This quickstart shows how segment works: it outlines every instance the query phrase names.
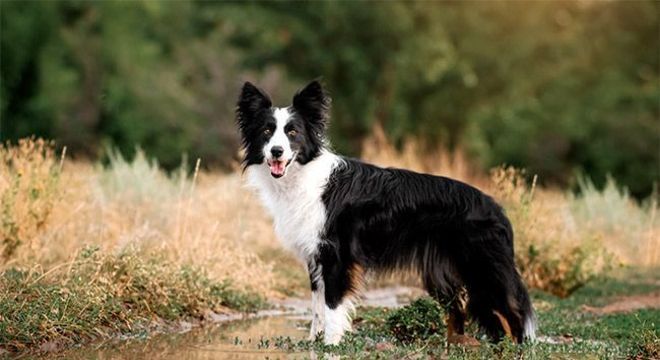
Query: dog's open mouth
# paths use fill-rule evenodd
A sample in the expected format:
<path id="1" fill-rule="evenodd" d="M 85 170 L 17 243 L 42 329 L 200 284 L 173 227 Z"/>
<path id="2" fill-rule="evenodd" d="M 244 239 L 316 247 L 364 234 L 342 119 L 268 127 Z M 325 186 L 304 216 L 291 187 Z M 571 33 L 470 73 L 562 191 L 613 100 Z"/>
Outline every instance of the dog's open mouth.
<path id="1" fill-rule="evenodd" d="M 279 178 L 285 175 L 285 173 L 286 169 L 293 159 L 293 156 L 292 158 L 285 162 L 286 161 L 276 160 L 269 160 L 268 163 L 271 173 L 271 175 L 275 178 Z"/>

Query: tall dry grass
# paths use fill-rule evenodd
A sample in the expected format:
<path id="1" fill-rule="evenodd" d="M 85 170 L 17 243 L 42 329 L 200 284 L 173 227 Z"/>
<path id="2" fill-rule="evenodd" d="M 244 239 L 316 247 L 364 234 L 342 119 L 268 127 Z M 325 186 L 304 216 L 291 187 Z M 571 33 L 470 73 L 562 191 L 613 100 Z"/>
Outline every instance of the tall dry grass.
<path id="1" fill-rule="evenodd" d="M 301 266 L 289 255 L 281 251 L 273 233 L 270 221 L 251 192 L 244 188 L 240 173 L 223 174 L 198 171 L 189 174 L 184 168 L 168 175 L 140 151 L 130 162 L 111 151 L 109 166 L 65 160 L 53 152 L 51 144 L 40 140 L 23 140 L 16 146 L 4 146 L 0 151 L 0 192 L 3 220 L 0 229 L 1 269 L 11 267 L 38 267 L 45 271 L 65 264 L 87 247 L 96 246 L 111 254 L 133 249 L 145 257 L 160 256 L 175 264 L 191 264 L 205 269 L 211 278 L 230 281 L 239 288 L 270 295 L 290 294 L 305 287 L 306 278 Z M 401 167 L 453 177 L 468 182 L 493 195 L 504 205 L 512 221 L 516 235 L 517 262 L 528 284 L 564 296 L 616 263 L 658 267 L 660 230 L 656 202 L 640 207 L 612 182 L 601 192 L 584 180 L 581 195 L 572 195 L 562 191 L 535 187 L 518 170 L 501 168 L 487 174 L 478 171 L 461 151 L 449 152 L 439 149 L 430 151 L 414 141 L 408 141 L 400 152 L 392 146 L 380 130 L 364 143 L 363 159 L 380 165 Z"/>
<path id="2" fill-rule="evenodd" d="M 197 172 L 190 176 L 183 170 L 168 176 L 139 150 L 133 161 L 127 161 L 114 152 L 110 157 L 110 164 L 106 167 L 83 162 L 67 161 L 60 162 L 49 143 L 39 140 L 21 140 L 17 146 L 5 146 L 0 149 L 0 194 L 3 217 L 0 233 L 2 257 L 0 269 L 11 267 L 39 267 L 45 270 L 60 266 L 74 259 L 81 250 L 92 246 L 99 247 L 101 252 L 120 253 L 128 249 L 139 253 L 146 257 L 157 255 L 175 264 L 191 264 L 204 268 L 212 278 L 230 281 L 237 288 L 268 294 L 274 286 L 272 266 L 257 255 L 255 247 L 272 240 L 270 224 L 248 192 L 242 188 L 240 174 L 223 175 Z"/>
<path id="3" fill-rule="evenodd" d="M 22 139 L 16 147 L 3 148 L 0 152 L 0 197 L 2 220 L 0 254 L 5 261 L 16 257 L 16 252 L 21 248 L 30 251 L 38 251 L 40 245 L 36 239 L 48 221 L 57 197 L 57 188 L 61 166 L 57 164 L 52 148 L 52 144 L 41 139 Z"/>

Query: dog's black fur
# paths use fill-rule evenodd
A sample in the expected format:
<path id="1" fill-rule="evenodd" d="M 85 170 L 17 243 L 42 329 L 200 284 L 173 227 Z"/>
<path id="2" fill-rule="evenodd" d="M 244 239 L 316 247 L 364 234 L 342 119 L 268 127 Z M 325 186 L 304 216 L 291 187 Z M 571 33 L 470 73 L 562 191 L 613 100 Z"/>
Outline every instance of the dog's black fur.
<path id="1" fill-rule="evenodd" d="M 455 180 L 397 169 L 384 169 L 354 160 L 347 160 L 345 164 L 334 171 L 323 198 L 328 212 L 324 237 L 328 241 L 321 251 L 318 261 L 323 265 L 326 294 L 330 291 L 331 307 L 355 283 L 345 281 L 356 264 L 363 268 L 381 271 L 412 268 L 420 273 L 426 290 L 452 313 L 455 319 L 464 319 L 459 301 L 460 291 L 464 286 L 469 296 L 468 311 L 494 340 L 500 338 L 503 328 L 493 311 L 497 311 L 507 319 L 513 336 L 522 341 L 526 316 L 531 316 L 531 306 L 528 295 L 514 264 L 513 233 L 509 221 L 494 200 L 473 187 Z M 462 324 L 454 324 L 460 333 Z"/>

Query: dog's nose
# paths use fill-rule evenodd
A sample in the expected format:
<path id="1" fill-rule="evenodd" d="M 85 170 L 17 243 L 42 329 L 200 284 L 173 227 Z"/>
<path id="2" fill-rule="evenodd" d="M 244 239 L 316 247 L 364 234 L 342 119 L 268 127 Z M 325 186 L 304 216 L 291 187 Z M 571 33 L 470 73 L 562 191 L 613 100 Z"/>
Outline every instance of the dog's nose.
<path id="1" fill-rule="evenodd" d="M 271 154 L 272 154 L 274 158 L 278 158 L 282 155 L 284 151 L 282 147 L 280 146 L 273 146 L 271 149 Z"/>

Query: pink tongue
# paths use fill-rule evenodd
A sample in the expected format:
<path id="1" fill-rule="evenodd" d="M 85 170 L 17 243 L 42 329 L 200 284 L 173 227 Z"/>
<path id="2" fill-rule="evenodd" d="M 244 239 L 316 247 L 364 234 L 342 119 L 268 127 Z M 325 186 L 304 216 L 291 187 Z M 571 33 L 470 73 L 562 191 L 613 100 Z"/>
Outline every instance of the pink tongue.
<path id="1" fill-rule="evenodd" d="M 281 161 L 274 161 L 270 163 L 270 170 L 273 175 L 277 175 L 280 176 L 284 175 L 285 167 L 285 163 Z"/>

